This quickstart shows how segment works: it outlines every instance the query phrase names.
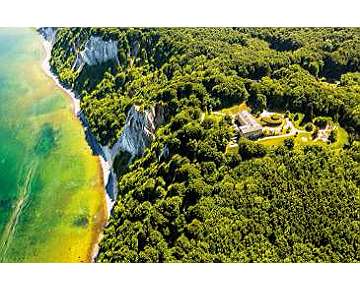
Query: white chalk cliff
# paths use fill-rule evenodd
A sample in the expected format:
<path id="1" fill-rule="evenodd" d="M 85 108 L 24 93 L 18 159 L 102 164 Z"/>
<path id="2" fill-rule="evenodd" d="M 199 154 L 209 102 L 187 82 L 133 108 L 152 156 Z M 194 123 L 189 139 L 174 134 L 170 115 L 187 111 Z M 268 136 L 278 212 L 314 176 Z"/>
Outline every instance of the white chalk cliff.
<path id="1" fill-rule="evenodd" d="M 95 155 L 101 156 L 106 164 L 102 166 L 105 172 L 104 179 L 106 186 L 106 190 L 111 199 L 115 201 L 117 194 L 117 178 L 112 165 L 117 154 L 121 151 L 128 151 L 133 157 L 142 155 L 146 147 L 148 147 L 155 138 L 155 131 L 160 125 L 164 123 L 164 109 L 161 105 L 157 104 L 149 109 L 141 109 L 139 106 L 133 105 L 128 112 L 125 124 L 122 132 L 117 142 L 110 148 L 107 146 L 101 146 L 91 132 L 85 115 L 80 111 L 78 116 L 82 123 L 86 134 L 86 138 Z M 87 41 L 83 50 L 77 53 L 77 57 L 73 65 L 73 70 L 81 71 L 84 65 L 95 65 L 100 64 L 109 60 L 115 60 L 119 65 L 118 54 L 118 42 L 113 40 L 105 41 L 101 38 L 96 36 L 91 36 Z M 39 28 L 38 31 L 50 45 L 50 50 L 56 41 L 56 28 Z M 135 43 L 131 49 L 129 57 L 138 55 L 139 50 L 138 43 Z M 69 45 L 69 49 L 77 50 L 76 46 L 70 47 Z"/>
<path id="2" fill-rule="evenodd" d="M 91 66 L 103 63 L 109 60 L 114 60 L 119 65 L 118 52 L 118 41 L 111 40 L 105 41 L 100 37 L 95 36 L 91 36 L 85 44 L 85 48 L 81 51 L 77 53 L 76 59 L 73 65 L 73 70 L 80 71 L 83 67 L 86 64 Z"/>
<path id="3" fill-rule="evenodd" d="M 133 105 L 128 112 L 126 122 L 121 135 L 117 142 L 113 146 L 110 151 L 113 159 L 119 151 L 125 151 L 129 152 L 133 156 L 137 156 L 142 155 L 146 147 L 148 147 L 155 137 L 155 131 L 164 121 L 164 109 L 159 105 L 154 106 L 149 109 L 141 110 L 137 105 Z"/>
<path id="4" fill-rule="evenodd" d="M 126 122 L 122 132 L 117 142 L 110 148 L 107 146 L 101 146 L 102 157 L 105 159 L 110 169 L 108 176 L 106 179 L 106 189 L 112 200 L 116 199 L 118 193 L 117 184 L 117 178 L 113 166 L 113 162 L 115 158 L 122 150 L 130 153 L 132 157 L 129 162 L 130 162 L 133 157 L 138 156 L 144 153 L 145 148 L 149 146 L 155 137 L 155 131 L 160 125 L 164 123 L 164 110 L 162 106 L 158 105 L 149 109 L 141 110 L 138 106 L 133 105 L 128 112 Z"/>
<path id="5" fill-rule="evenodd" d="M 43 27 L 38 29 L 39 33 L 43 36 L 46 41 L 47 41 L 52 45 L 54 44 L 56 36 L 57 29 L 52 27 Z"/>

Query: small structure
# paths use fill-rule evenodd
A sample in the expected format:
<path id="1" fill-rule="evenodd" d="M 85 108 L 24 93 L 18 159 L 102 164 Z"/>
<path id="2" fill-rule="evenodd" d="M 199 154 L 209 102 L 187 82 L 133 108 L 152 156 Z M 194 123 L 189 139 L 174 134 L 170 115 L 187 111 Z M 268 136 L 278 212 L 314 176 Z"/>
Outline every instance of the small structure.
<path id="1" fill-rule="evenodd" d="M 254 139 L 260 137 L 262 134 L 262 129 L 263 129 L 261 125 L 257 123 L 256 119 L 248 112 L 246 111 L 242 111 L 236 115 L 235 118 L 235 125 L 236 131 L 238 131 L 240 135 L 245 137 L 247 138 Z"/>

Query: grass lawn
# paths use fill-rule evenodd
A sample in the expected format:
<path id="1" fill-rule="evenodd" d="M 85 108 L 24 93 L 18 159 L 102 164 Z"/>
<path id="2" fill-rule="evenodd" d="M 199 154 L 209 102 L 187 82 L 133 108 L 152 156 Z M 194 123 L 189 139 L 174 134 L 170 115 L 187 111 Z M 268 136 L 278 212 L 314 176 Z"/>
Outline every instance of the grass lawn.
<path id="1" fill-rule="evenodd" d="M 224 116 L 219 114 L 208 113 L 204 113 L 203 119 L 205 120 L 206 119 L 210 119 L 218 123 L 219 122 L 224 118 Z"/>
<path id="2" fill-rule="evenodd" d="M 314 145 L 312 144 L 321 145 L 328 145 L 322 141 L 319 140 L 314 142 L 311 136 L 311 132 L 300 132 L 295 138 L 295 144 L 296 146 L 307 145 Z M 342 148 L 345 145 L 348 140 L 348 135 L 345 129 L 342 128 L 338 126 L 337 129 L 337 141 L 333 144 L 329 145 L 333 148 L 336 149 Z M 273 138 L 267 139 L 261 139 L 257 141 L 256 142 L 270 147 L 282 145 L 284 141 L 287 137 L 282 136 L 280 137 Z"/>
<path id="3" fill-rule="evenodd" d="M 324 143 L 320 141 L 315 141 L 317 142 L 312 141 L 311 133 L 309 132 L 300 132 L 295 138 L 295 145 L 317 144 L 324 144 Z M 285 139 L 291 137 L 284 136 L 280 136 L 282 137 L 278 137 L 267 139 L 261 139 L 257 141 L 257 142 L 266 146 L 277 146 L 282 145 Z"/>
<path id="4" fill-rule="evenodd" d="M 337 129 L 336 127 L 337 134 L 337 138 L 335 143 L 331 144 L 331 147 L 335 148 L 333 149 L 337 149 L 341 148 L 347 143 L 348 139 L 348 135 L 345 129 L 344 129 L 337 124 Z"/>
<path id="5" fill-rule="evenodd" d="M 271 147 L 272 146 L 277 146 L 282 145 L 284 141 L 287 137 L 280 136 L 282 137 L 276 137 L 268 139 L 261 139 L 257 141 L 260 144 Z"/>
<path id="6" fill-rule="evenodd" d="M 245 110 L 249 111 L 251 110 L 244 101 L 242 103 L 235 105 L 229 108 L 221 109 L 223 110 L 219 111 L 225 114 L 230 114 L 230 115 L 238 113 Z"/>
<path id="7" fill-rule="evenodd" d="M 312 133 L 310 132 L 301 132 L 296 136 L 295 143 L 297 145 L 301 145 L 318 144 L 323 144 L 323 142 L 319 141 L 314 142 L 312 139 Z"/>

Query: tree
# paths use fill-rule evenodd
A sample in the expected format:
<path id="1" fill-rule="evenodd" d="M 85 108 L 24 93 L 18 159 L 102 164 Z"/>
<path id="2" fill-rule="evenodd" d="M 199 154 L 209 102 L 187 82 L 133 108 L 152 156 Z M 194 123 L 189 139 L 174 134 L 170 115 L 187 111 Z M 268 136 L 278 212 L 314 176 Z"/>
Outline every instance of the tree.
<path id="1" fill-rule="evenodd" d="M 284 141 L 284 145 L 289 149 L 293 149 L 295 144 L 295 141 L 293 137 L 289 137 L 291 138 L 286 138 Z"/>
<path id="2" fill-rule="evenodd" d="M 316 127 L 315 128 L 312 134 L 312 138 L 313 140 L 317 138 L 318 137 L 319 129 L 320 128 Z"/>
<path id="3" fill-rule="evenodd" d="M 305 126 L 305 130 L 308 132 L 309 132 L 313 131 L 314 127 L 314 125 L 313 124 L 309 122 L 309 124 L 308 122 Z"/>
<path id="4" fill-rule="evenodd" d="M 240 138 L 238 144 L 239 149 L 239 153 L 241 157 L 243 160 L 247 160 L 252 158 L 256 158 L 265 156 L 266 152 L 265 148 L 262 144 L 256 143 L 245 138 Z"/>
<path id="5" fill-rule="evenodd" d="M 256 106 L 257 111 L 258 111 L 262 112 L 266 107 L 266 96 L 262 94 L 257 94 L 256 99 L 257 97 L 257 108 Z"/>
<path id="6" fill-rule="evenodd" d="M 337 133 L 335 129 L 331 130 L 331 131 L 328 138 L 331 143 L 335 143 L 337 139 Z"/>
<path id="7" fill-rule="evenodd" d="M 123 132 L 128 110 L 134 103 L 155 112 L 156 130 L 150 147 L 127 166 L 128 158 L 120 156 L 113 162 L 118 174 L 118 195 L 100 245 L 98 261 L 109 262 L 309 262 L 349 262 L 360 261 L 359 216 L 358 182 L 359 154 L 357 143 L 360 136 L 359 86 L 360 54 L 359 29 L 355 28 L 131 28 L 58 28 L 52 52 L 51 67 L 64 86 L 74 89 L 81 100 L 81 109 L 91 132 L 102 145 L 112 146 Z M 349 144 L 339 151 L 331 146 L 310 144 L 294 147 L 294 138 L 285 139 L 283 146 L 267 147 L 244 138 L 239 139 L 238 150 L 227 147 L 234 134 L 230 117 L 223 118 L 213 111 L 239 104 L 244 101 L 256 112 L 264 109 L 297 112 L 293 120 L 305 113 L 305 122 L 315 122 L 321 116 L 326 118 L 336 116 L 336 121 L 349 133 Z M 120 66 L 112 60 L 91 66 L 86 64 L 80 71 L 73 69 L 77 53 L 82 50 L 92 35 L 117 41 Z M 151 112 L 141 130 L 148 134 L 147 127 L 152 125 Z M 165 146 L 169 149 L 167 158 L 159 158 L 159 153 Z M 319 128 L 315 128 L 313 138 L 317 137 Z"/>

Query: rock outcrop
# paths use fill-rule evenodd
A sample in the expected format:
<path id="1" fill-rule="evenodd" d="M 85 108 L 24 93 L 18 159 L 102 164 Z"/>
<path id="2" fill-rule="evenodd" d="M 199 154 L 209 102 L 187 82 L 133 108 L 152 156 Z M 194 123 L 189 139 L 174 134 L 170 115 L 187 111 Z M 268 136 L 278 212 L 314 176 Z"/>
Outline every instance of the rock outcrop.
<path id="1" fill-rule="evenodd" d="M 73 70 L 80 71 L 83 67 L 86 64 L 91 66 L 103 63 L 109 60 L 114 60 L 119 65 L 118 52 L 118 41 L 111 40 L 105 41 L 100 37 L 95 36 L 91 36 L 86 43 L 85 47 L 82 51 L 77 53 L 76 59 L 73 65 Z"/>
<path id="2" fill-rule="evenodd" d="M 113 146 L 110 151 L 113 159 L 119 151 L 126 151 L 130 153 L 133 157 L 136 156 L 142 155 L 146 147 L 148 147 L 155 137 L 155 131 L 164 121 L 164 109 L 161 105 L 157 105 L 149 109 L 141 110 L 137 105 L 133 105 L 128 112 L 126 122 L 121 135 L 117 142 Z"/>

